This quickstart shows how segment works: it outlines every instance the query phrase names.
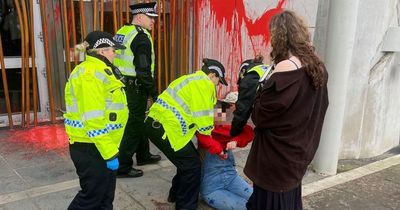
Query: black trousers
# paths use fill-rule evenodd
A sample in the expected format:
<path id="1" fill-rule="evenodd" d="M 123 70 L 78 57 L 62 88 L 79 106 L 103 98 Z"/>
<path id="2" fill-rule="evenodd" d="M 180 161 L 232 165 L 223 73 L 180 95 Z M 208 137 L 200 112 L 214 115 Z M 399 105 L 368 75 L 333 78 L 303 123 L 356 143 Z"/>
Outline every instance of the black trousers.
<path id="1" fill-rule="evenodd" d="M 197 209 L 198 197 L 200 189 L 201 173 L 201 164 L 198 151 L 197 150 L 191 141 L 178 151 L 174 151 L 170 144 L 168 139 L 161 139 L 164 134 L 164 130 L 161 124 L 148 117 L 145 122 L 145 132 L 154 145 L 163 152 L 166 156 L 177 168 L 177 172 L 172 181 L 172 185 L 170 192 L 176 201 L 176 209 Z"/>
<path id="2" fill-rule="evenodd" d="M 120 163 L 118 171 L 122 173 L 129 172 L 132 167 L 133 163 L 132 157 L 136 152 L 136 157 L 137 161 L 142 161 L 146 160 L 150 158 L 149 145 L 149 140 L 145 138 L 143 134 L 145 114 L 147 105 L 148 94 L 140 91 L 140 87 L 135 84 L 136 79 L 129 77 L 126 79 L 128 79 L 125 90 L 127 98 L 129 112 L 129 116 L 119 150 L 119 163 Z"/>
<path id="3" fill-rule="evenodd" d="M 113 209 L 113 203 L 116 184 L 116 172 L 108 169 L 106 165 L 106 162 L 101 156 L 94 144 L 90 143 L 75 143 L 69 146 L 71 158 L 75 166 L 77 174 L 79 178 L 81 189 L 72 201 L 67 210 L 77 210 L 102 209 L 104 210 L 109 209 Z"/>

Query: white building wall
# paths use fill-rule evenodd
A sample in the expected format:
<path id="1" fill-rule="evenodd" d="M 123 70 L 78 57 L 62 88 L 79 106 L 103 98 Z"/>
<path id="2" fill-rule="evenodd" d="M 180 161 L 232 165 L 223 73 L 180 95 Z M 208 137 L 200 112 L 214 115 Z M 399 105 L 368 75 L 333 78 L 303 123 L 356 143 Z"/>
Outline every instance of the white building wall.
<path id="1" fill-rule="evenodd" d="M 381 48 L 384 36 L 389 27 L 399 27 L 399 0 L 361 0 L 358 5 L 358 12 L 355 37 L 346 94 L 345 107 L 339 158 L 362 158 L 375 156 L 383 153 L 399 144 L 400 134 L 400 97 L 399 93 L 400 89 L 400 54 L 391 52 L 381 52 Z M 317 22 L 317 28 L 314 41 L 316 45 L 316 48 L 323 59 L 325 54 L 325 46 L 329 1 L 327 0 L 320 0 Z M 330 74 L 335 74 L 334 70 L 331 70 Z"/>

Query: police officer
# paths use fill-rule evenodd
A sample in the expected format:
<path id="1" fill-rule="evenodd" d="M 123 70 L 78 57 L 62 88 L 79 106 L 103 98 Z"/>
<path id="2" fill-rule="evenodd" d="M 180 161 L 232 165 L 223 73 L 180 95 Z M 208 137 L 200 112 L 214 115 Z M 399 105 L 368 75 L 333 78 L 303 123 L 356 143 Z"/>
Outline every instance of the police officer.
<path id="1" fill-rule="evenodd" d="M 95 31 L 88 34 L 84 42 L 76 47 L 77 50 L 81 50 L 86 52 L 86 59 L 73 70 L 66 85 L 65 90 L 66 113 L 64 114 L 66 131 L 69 137 L 69 145 L 71 158 L 76 168 L 76 172 L 79 177 L 81 189 L 71 203 L 68 209 L 74 210 L 83 209 L 112 209 L 116 183 L 116 171 L 118 168 L 118 149 L 128 117 L 128 111 L 125 93 L 123 89 L 124 85 L 120 80 L 121 76 L 114 73 L 118 71 L 112 63 L 115 56 L 114 49 L 124 49 L 125 47 L 115 42 L 111 34 L 99 31 Z"/>
<path id="2" fill-rule="evenodd" d="M 211 133 L 214 123 L 214 106 L 217 102 L 216 93 L 216 86 L 220 83 L 227 85 L 224 78 L 225 74 L 225 69 L 221 63 L 212 59 L 204 59 L 202 69 L 192 74 L 182 76 L 171 83 L 166 90 L 161 93 L 156 101 L 151 107 L 147 118 L 145 122 L 145 131 L 149 138 L 166 156 L 177 168 L 177 172 L 172 181 L 172 186 L 169 192 L 168 201 L 172 202 L 176 202 L 176 209 L 196 209 L 200 187 L 201 171 L 201 164 L 198 152 L 191 140 L 196 132 L 204 138 L 212 140 Z M 221 148 L 218 152 L 221 156 L 223 152 Z"/>
<path id="3" fill-rule="evenodd" d="M 149 97 L 155 101 L 157 95 L 154 78 L 154 68 L 155 60 L 153 42 L 149 31 L 154 27 L 155 17 L 157 17 L 156 4 L 154 1 L 153 3 L 139 3 L 130 6 L 133 17 L 132 23 L 124 25 L 117 33 L 114 38 L 118 42 L 126 46 L 126 50 L 118 50 L 114 64 L 119 68 L 126 79 L 126 90 L 129 112 L 129 117 L 126 129 L 121 143 L 119 160 L 120 164 L 118 171 L 118 177 L 139 177 L 143 175 L 143 171 L 132 167 L 133 163 L 132 157 L 136 152 L 137 165 L 144 165 L 158 162 L 162 158 L 158 155 L 152 155 L 149 151 L 149 140 L 143 136 L 143 129 L 147 102 Z"/>
<path id="4" fill-rule="evenodd" d="M 233 112 L 234 116 L 232 120 L 230 134 L 232 137 L 237 136 L 242 132 L 245 125 L 246 125 L 252 111 L 253 104 L 259 84 L 263 81 L 270 71 L 270 67 L 262 63 L 263 59 L 261 55 L 255 56 L 257 58 L 245 60 L 240 67 L 238 81 L 237 80 L 238 88 L 238 98 L 235 104 L 235 111 Z"/>

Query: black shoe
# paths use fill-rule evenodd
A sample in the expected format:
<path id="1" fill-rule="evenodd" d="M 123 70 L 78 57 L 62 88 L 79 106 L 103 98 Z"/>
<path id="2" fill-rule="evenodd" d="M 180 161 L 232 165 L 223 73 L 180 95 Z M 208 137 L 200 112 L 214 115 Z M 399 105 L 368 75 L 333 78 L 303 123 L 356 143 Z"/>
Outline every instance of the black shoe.
<path id="1" fill-rule="evenodd" d="M 149 158 L 143 161 L 137 161 L 137 165 L 140 166 L 148 164 L 153 164 L 159 162 L 161 160 L 161 156 L 159 155 L 152 155 L 150 154 Z"/>
<path id="2" fill-rule="evenodd" d="M 143 171 L 139 169 L 131 168 L 131 170 L 125 173 L 117 172 L 117 177 L 120 178 L 132 178 L 139 177 L 143 176 Z"/>

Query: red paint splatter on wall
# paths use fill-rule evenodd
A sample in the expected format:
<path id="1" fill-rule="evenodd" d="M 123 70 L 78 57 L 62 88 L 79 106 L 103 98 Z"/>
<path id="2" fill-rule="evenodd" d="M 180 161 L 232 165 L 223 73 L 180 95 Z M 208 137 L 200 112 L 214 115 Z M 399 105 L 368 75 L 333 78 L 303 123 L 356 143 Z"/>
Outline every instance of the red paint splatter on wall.
<path id="1" fill-rule="evenodd" d="M 23 157 L 26 159 L 30 159 L 38 155 L 47 153 L 48 152 L 54 152 L 60 156 L 64 156 L 68 155 L 68 138 L 66 134 L 65 129 L 63 124 L 55 124 L 57 125 L 42 126 L 21 130 L 17 130 L 9 131 L 8 135 L 5 139 L 8 143 L 4 149 L 6 153 L 11 153 L 15 152 L 19 150 L 27 150 L 26 155 Z"/>
<path id="2" fill-rule="evenodd" d="M 236 84 L 240 63 L 244 60 L 253 58 L 258 54 L 263 54 L 265 63 L 269 64 L 268 55 L 270 50 L 268 46 L 269 38 L 268 26 L 271 19 L 274 15 L 282 10 L 286 0 L 257 1 L 234 0 L 198 0 L 196 7 L 197 8 L 196 15 L 197 25 L 199 36 L 198 44 L 199 48 L 199 57 L 195 59 L 200 60 L 205 57 L 217 59 L 223 63 L 227 72 L 228 87 L 220 87 L 219 94 L 220 98 L 224 96 L 227 92 L 236 90 Z"/>

